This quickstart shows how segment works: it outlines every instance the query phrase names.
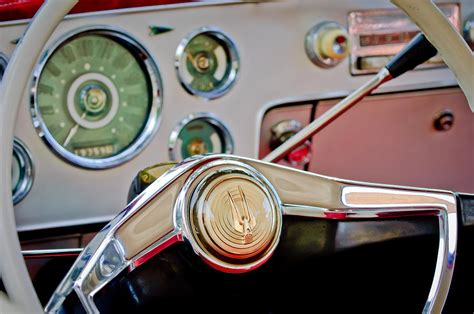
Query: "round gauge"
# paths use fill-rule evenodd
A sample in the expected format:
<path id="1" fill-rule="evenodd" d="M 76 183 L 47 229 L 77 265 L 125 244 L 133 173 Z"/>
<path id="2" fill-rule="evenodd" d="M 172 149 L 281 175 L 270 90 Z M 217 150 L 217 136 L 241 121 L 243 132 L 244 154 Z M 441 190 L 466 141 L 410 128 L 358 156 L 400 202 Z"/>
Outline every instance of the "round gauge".
<path id="1" fill-rule="evenodd" d="M 33 182 L 33 164 L 31 159 L 30 154 L 23 143 L 15 138 L 13 146 L 12 171 L 12 187 L 13 203 L 16 204 L 23 200 L 30 190 Z"/>
<path id="2" fill-rule="evenodd" d="M 213 154 L 224 153 L 228 154 L 233 152 L 233 141 L 230 133 L 227 127 L 220 121 L 212 115 L 204 113 L 199 113 L 191 115 L 179 123 L 177 127 L 173 131 L 170 137 L 169 145 L 170 157 L 173 160 L 182 160 L 194 155 L 207 154 Z"/>
<path id="3" fill-rule="evenodd" d="M 3 76 L 5 72 L 7 66 L 8 60 L 6 56 L 4 54 L 0 53 L 0 81 L 2 81 Z"/>
<path id="4" fill-rule="evenodd" d="M 141 45 L 125 34 L 103 29 L 90 29 L 76 32 L 60 42 L 57 46 L 50 49 L 35 73 L 33 97 L 33 120 L 40 134 L 53 149 L 57 153 L 71 163 L 84 167 L 98 169 L 116 166 L 134 157 L 148 142 L 158 126 L 161 109 L 161 83 L 158 70 L 151 57 Z"/>
<path id="5" fill-rule="evenodd" d="M 236 47 L 232 40 L 217 29 L 205 27 L 194 32 L 185 38 L 178 47 L 176 55 L 176 66 L 179 79 L 186 90 L 192 94 L 200 96 L 206 99 L 211 99 L 219 97 L 226 93 L 234 83 L 239 69 L 239 59 Z"/>

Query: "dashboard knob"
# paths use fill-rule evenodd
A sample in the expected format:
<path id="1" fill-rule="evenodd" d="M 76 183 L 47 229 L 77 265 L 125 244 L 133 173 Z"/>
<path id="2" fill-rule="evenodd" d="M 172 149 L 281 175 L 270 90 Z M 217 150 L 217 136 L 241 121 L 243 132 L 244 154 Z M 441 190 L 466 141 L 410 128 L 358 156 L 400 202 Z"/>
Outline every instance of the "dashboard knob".
<path id="1" fill-rule="evenodd" d="M 272 135 L 270 143 L 270 147 L 273 151 L 275 149 L 301 130 L 302 128 L 301 123 L 296 120 L 290 119 L 281 121 L 274 125 L 271 129 Z M 311 161 L 312 150 L 310 141 L 306 141 L 306 142 L 296 148 L 288 154 L 285 158 L 286 161 L 290 163 L 294 167 L 303 166 L 309 163 L 310 159 Z"/>
<path id="2" fill-rule="evenodd" d="M 309 30 L 306 36 L 305 43 L 306 52 L 310 60 L 315 64 L 321 67 L 326 68 L 333 67 L 345 59 L 349 54 L 351 45 L 350 38 L 346 30 L 342 26 L 335 22 L 327 22 L 327 21 L 318 24 Z"/>

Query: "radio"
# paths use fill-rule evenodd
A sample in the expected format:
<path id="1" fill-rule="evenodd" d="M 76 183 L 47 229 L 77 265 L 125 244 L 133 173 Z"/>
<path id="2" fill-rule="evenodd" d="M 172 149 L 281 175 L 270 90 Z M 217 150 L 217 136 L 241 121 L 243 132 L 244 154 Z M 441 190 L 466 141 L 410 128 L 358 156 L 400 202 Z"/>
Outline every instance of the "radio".
<path id="1" fill-rule="evenodd" d="M 350 69 L 352 75 L 357 75 L 375 73 L 389 61 L 391 57 L 400 51 L 419 31 L 418 27 L 400 10 L 396 9 L 376 9 L 376 10 L 351 11 L 348 16 L 348 22 L 349 34 L 352 42 L 352 46 L 350 56 Z M 460 9 L 459 4 L 450 3 L 438 4 L 440 9 L 449 19 L 458 31 L 460 31 Z M 440 56 L 437 55 L 418 67 L 417 69 L 424 68 L 442 67 L 445 66 Z"/>

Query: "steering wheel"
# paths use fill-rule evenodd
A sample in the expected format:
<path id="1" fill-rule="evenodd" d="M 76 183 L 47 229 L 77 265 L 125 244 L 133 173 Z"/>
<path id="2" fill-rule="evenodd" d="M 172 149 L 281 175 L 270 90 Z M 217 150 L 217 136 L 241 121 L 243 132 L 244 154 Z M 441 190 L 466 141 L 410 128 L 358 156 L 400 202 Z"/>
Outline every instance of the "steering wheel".
<path id="1" fill-rule="evenodd" d="M 186 240 L 197 255 L 213 268 L 227 273 L 246 273 L 258 268 L 268 260 L 278 245 L 284 219 L 289 216 L 301 216 L 319 219 L 380 219 L 418 215 L 438 216 L 440 237 L 435 273 L 424 309 L 425 312 L 441 312 L 447 296 L 454 267 L 457 238 L 457 207 L 455 195 L 450 192 L 398 187 L 355 182 L 307 173 L 256 160 L 225 155 L 211 155 L 190 158 L 172 168 L 166 167 L 162 169 L 163 174 L 132 202 L 98 234 L 84 250 L 58 288 L 47 306 L 46 311 L 56 312 L 60 309 L 64 300 L 71 292 L 75 292 L 87 312 L 98 312 L 93 296 L 125 269 L 132 271 L 171 245 Z M 76 4 L 77 0 L 48 0 L 36 16 L 16 49 L 4 76 L 0 92 L 0 139 L 6 152 L 12 151 L 14 124 L 23 89 L 18 87 L 25 87 L 34 64 L 48 38 L 67 12 Z M 9 295 L 0 294 L 0 309 L 9 312 L 43 312 L 23 261 L 15 225 L 11 192 L 11 153 L 2 153 L 0 157 L 1 180 L 0 239 L 2 254 L 0 261 L 0 274 Z M 446 63 L 455 74 L 473 110 L 472 68 L 473 56 L 469 48 L 431 1 L 391 0 L 414 20 L 441 54 Z"/>

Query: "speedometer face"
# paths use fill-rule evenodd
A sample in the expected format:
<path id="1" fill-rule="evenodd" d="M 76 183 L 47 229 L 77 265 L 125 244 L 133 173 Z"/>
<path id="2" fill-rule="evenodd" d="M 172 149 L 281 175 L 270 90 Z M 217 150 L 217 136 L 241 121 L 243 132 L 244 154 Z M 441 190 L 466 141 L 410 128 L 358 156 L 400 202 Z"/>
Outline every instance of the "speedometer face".
<path id="1" fill-rule="evenodd" d="M 34 101 L 34 118 L 36 126 L 40 128 L 40 133 L 55 151 L 71 163 L 90 168 L 107 168 L 117 165 L 135 156 L 148 140 L 157 127 L 161 104 L 160 93 L 161 88 L 158 71 L 151 58 L 139 44 L 123 34 L 104 30 L 90 30 L 79 33 L 68 38 L 55 48 L 40 68 L 35 86 Z"/>
<path id="2" fill-rule="evenodd" d="M 239 66 L 239 61 L 237 51 L 234 44 L 230 38 L 218 30 L 210 28 L 202 28 L 185 38 L 179 46 L 176 55 L 176 64 L 179 78 L 185 89 L 191 93 L 202 97 L 208 99 L 219 97 L 228 91 L 235 81 Z"/>

